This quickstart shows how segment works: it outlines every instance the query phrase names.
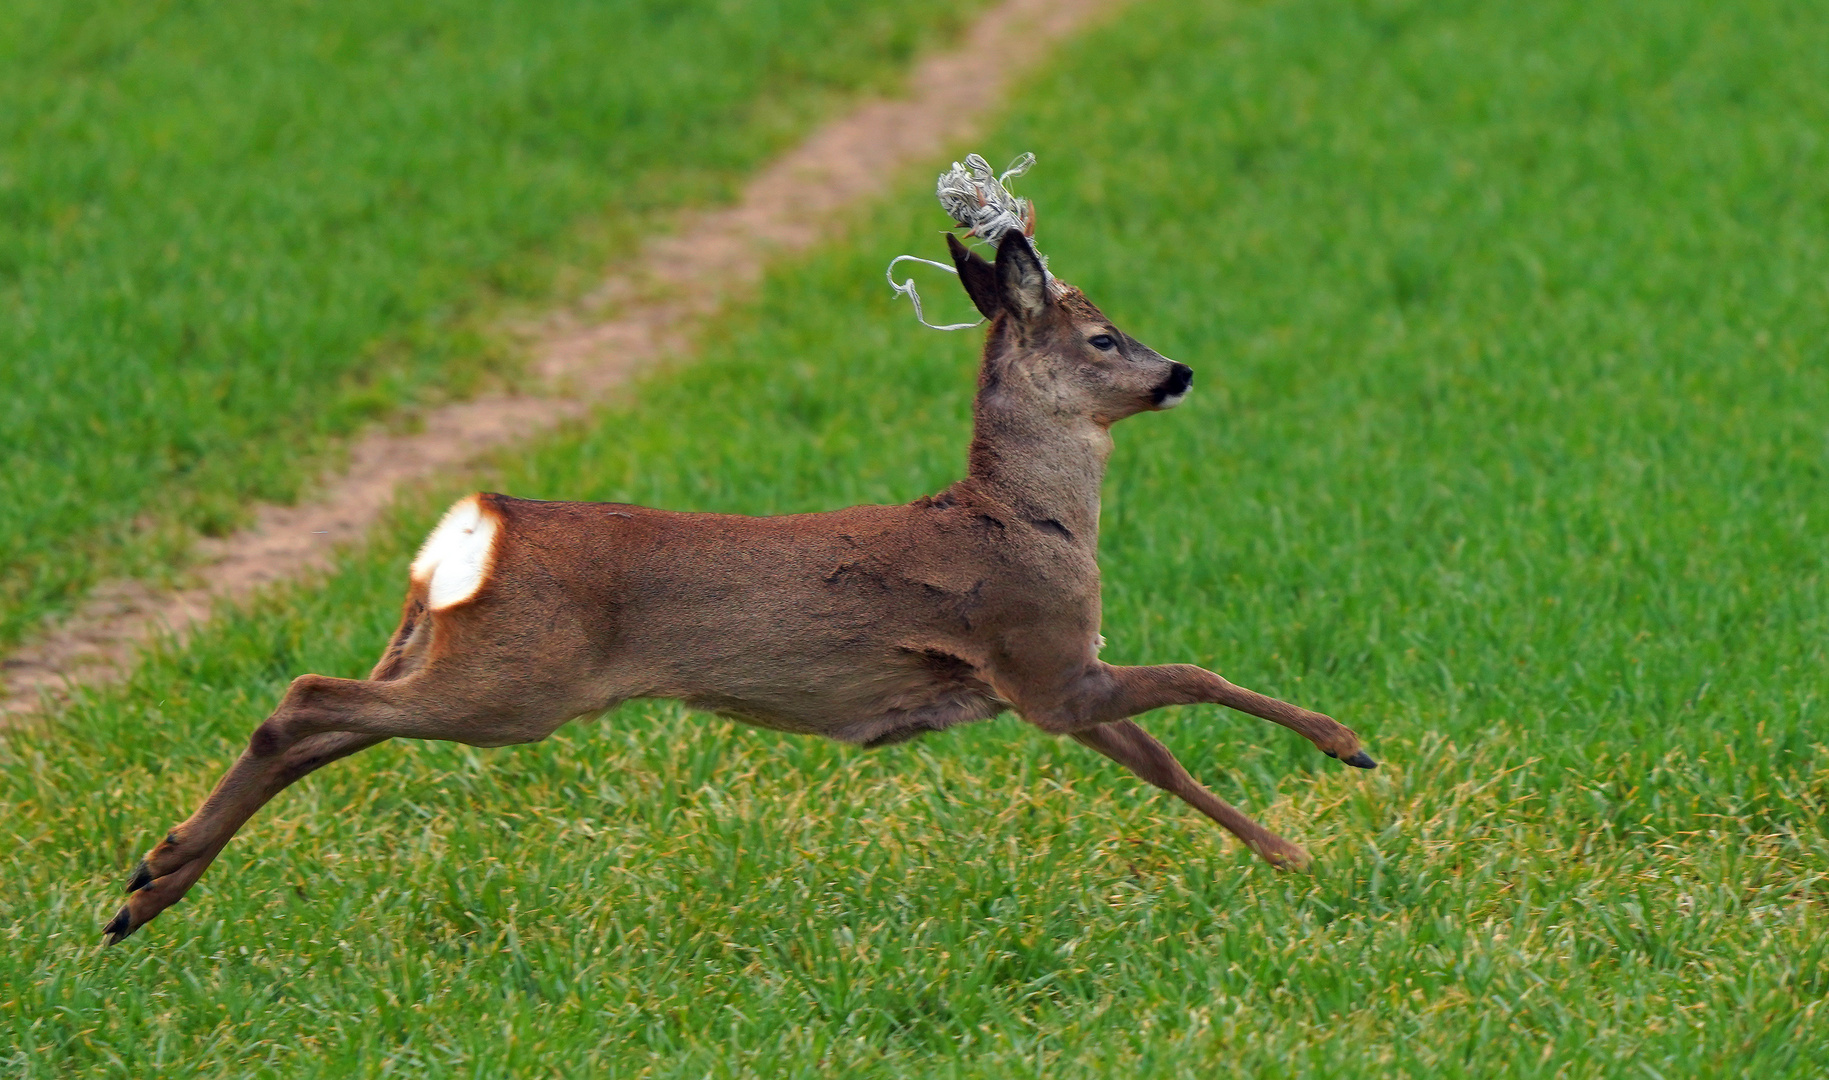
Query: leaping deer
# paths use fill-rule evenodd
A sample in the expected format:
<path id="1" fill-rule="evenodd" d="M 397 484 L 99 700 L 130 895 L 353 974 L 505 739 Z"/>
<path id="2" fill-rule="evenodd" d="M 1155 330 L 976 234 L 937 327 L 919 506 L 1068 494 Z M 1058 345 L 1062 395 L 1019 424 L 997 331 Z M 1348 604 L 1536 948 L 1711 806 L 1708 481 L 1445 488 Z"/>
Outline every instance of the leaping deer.
<path id="1" fill-rule="evenodd" d="M 1376 767 L 1353 732 L 1331 718 L 1237 686 L 1195 665 L 1116 667 L 1101 661 L 1098 537 L 1101 485 L 1117 420 L 1178 405 L 1190 388 L 1193 372 L 1121 332 L 1078 290 L 1052 278 L 1020 229 L 1002 236 L 994 265 L 948 235 L 953 261 L 970 300 L 989 321 L 976 395 L 968 477 L 914 503 L 775 517 L 671 512 L 620 504 L 532 501 L 485 493 L 461 498 L 441 520 L 412 564 L 402 620 L 367 680 L 300 675 L 205 802 L 143 858 L 127 886 L 130 898 L 104 930 L 108 944 L 125 938 L 182 897 L 240 828 L 265 802 L 312 770 L 393 737 L 416 737 L 492 747 L 541 740 L 569 720 L 637 698 L 666 698 L 751 724 L 876 748 L 1012 710 L 1046 733 L 1070 736 L 1193 805 L 1278 868 L 1306 868 L 1309 855 L 1211 794 L 1130 717 L 1167 705 L 1217 703 L 1284 725 L 1350 766 Z"/>

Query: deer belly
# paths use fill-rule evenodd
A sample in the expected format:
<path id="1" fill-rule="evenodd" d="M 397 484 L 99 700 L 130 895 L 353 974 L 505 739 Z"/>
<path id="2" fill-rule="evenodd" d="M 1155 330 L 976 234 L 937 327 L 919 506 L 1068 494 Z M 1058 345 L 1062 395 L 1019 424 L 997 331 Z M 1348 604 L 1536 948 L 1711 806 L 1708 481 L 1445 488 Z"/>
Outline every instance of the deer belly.
<path id="1" fill-rule="evenodd" d="M 873 746 L 902 741 L 925 733 L 994 716 L 1006 706 L 962 659 L 925 649 L 895 649 L 863 662 L 855 657 L 844 663 L 781 663 L 746 672 L 747 678 L 726 679 L 717 689 L 704 685 L 676 695 L 689 705 L 761 727 L 796 733 L 822 735 L 857 745 Z"/>

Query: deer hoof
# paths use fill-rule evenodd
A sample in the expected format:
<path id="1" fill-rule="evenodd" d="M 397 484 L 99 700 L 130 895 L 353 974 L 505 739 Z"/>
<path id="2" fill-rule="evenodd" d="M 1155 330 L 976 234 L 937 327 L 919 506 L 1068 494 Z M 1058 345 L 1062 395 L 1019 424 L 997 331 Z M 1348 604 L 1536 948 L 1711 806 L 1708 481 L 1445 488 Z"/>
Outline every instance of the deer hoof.
<path id="1" fill-rule="evenodd" d="M 1378 763 L 1362 749 L 1353 756 L 1343 759 L 1344 763 L 1357 768 L 1370 770 L 1377 768 Z"/>
<path id="2" fill-rule="evenodd" d="M 116 944 L 130 935 L 137 928 L 133 925 L 130 907 L 123 906 L 113 919 L 104 928 L 104 946 L 111 946 Z"/>
<path id="3" fill-rule="evenodd" d="M 152 883 L 154 876 L 146 860 L 141 859 L 127 885 L 125 891 L 130 894 L 146 888 Z"/>
<path id="4" fill-rule="evenodd" d="M 1306 872 L 1312 864 L 1312 856 L 1300 847 L 1286 842 L 1282 842 L 1274 847 L 1267 846 L 1259 851 L 1260 856 L 1274 868 L 1283 871 Z"/>
<path id="5" fill-rule="evenodd" d="M 1312 857 L 1305 852 L 1298 852 L 1293 855 L 1282 855 L 1272 860 L 1272 864 L 1277 870 L 1296 873 L 1307 873 L 1312 865 Z"/>

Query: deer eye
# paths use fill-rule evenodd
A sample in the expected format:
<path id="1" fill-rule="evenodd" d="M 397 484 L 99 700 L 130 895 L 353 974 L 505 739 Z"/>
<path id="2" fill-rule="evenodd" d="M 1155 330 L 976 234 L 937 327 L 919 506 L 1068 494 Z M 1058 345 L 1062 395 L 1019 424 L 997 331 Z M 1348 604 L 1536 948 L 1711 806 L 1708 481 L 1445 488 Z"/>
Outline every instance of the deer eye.
<path id="1" fill-rule="evenodd" d="M 1116 341 L 1112 336 L 1104 334 L 1099 334 L 1088 339 L 1090 344 L 1094 347 L 1102 351 L 1110 351 L 1116 347 Z"/>

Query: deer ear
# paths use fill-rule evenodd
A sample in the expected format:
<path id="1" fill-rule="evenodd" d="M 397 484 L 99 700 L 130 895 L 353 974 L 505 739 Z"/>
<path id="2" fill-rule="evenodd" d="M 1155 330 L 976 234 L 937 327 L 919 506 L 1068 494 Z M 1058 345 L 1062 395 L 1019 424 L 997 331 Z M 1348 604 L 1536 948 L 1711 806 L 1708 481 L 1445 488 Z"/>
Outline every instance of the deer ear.
<path id="1" fill-rule="evenodd" d="M 1028 239 L 1017 230 L 1010 230 L 1001 240 L 995 267 L 998 291 L 1003 308 L 1019 319 L 1028 320 L 1040 315 L 1047 305 L 1047 276 L 1039 257 Z"/>
<path id="2" fill-rule="evenodd" d="M 1001 308 L 995 270 L 991 263 L 964 245 L 951 233 L 946 233 L 947 242 L 962 284 L 975 306 L 986 319 L 993 319 Z"/>

